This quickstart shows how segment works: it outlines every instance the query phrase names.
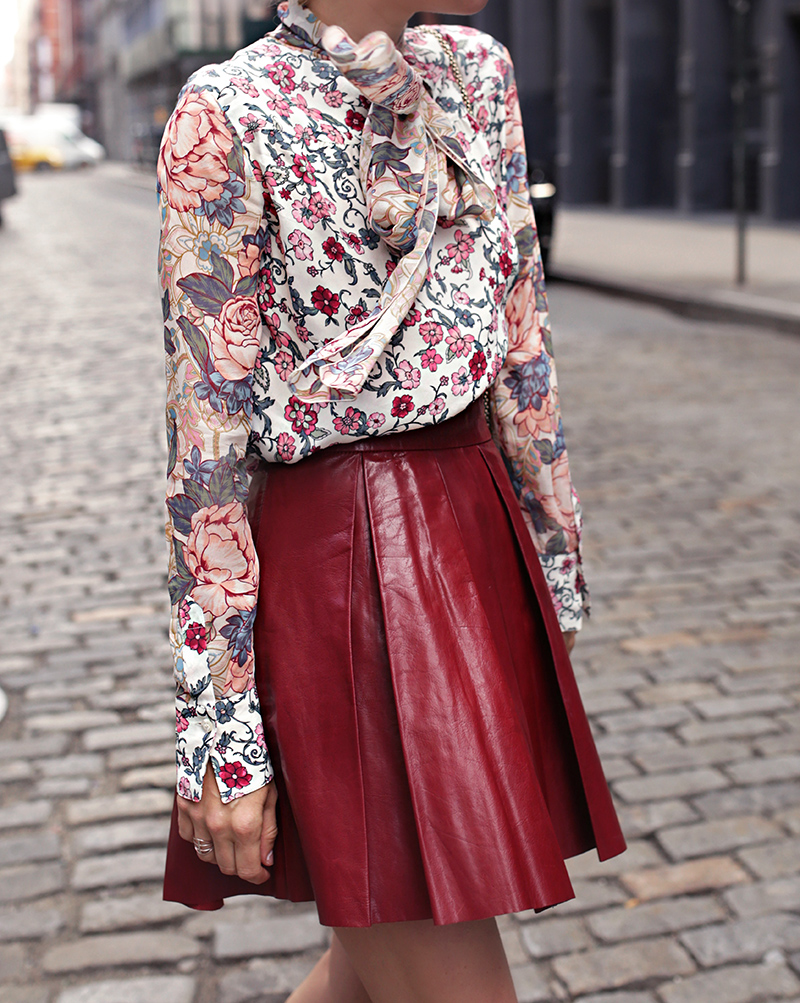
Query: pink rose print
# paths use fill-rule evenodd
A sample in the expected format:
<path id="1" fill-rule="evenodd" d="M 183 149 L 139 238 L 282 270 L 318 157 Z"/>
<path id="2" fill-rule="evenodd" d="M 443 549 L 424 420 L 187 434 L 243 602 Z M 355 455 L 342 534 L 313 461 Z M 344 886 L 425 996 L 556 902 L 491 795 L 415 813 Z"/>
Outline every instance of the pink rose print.
<path id="1" fill-rule="evenodd" d="M 231 84 L 238 90 L 255 99 L 259 96 L 259 91 L 252 82 L 245 77 L 241 76 L 237 77 L 231 77 L 230 80 Z"/>
<path id="2" fill-rule="evenodd" d="M 200 509 L 192 516 L 190 533 L 184 548 L 184 557 L 189 573 L 196 581 L 191 597 L 215 617 L 220 616 L 229 609 L 251 610 L 255 603 L 255 553 L 244 508 L 240 503 L 231 502 L 223 506 L 216 505 Z"/>
<path id="3" fill-rule="evenodd" d="M 179 607 L 178 616 L 179 623 L 181 627 L 185 626 L 189 618 L 190 613 L 190 609 L 188 601 L 184 600 Z"/>
<path id="4" fill-rule="evenodd" d="M 288 243 L 291 245 L 298 260 L 308 260 L 313 258 L 313 247 L 311 239 L 301 231 L 295 230 L 288 234 Z"/>
<path id="5" fill-rule="evenodd" d="M 178 793 L 183 797 L 187 799 L 191 799 L 191 787 L 188 778 L 184 777 L 181 777 L 178 784 Z"/>
<path id="6" fill-rule="evenodd" d="M 436 352 L 435 348 L 431 347 L 423 352 L 421 356 L 421 366 L 430 370 L 430 372 L 435 372 L 437 369 L 439 364 L 443 361 L 443 357 Z"/>
<path id="7" fill-rule="evenodd" d="M 179 734 L 188 729 L 188 722 L 185 716 L 181 712 L 176 710 L 176 730 L 178 734 Z"/>
<path id="8" fill-rule="evenodd" d="M 444 335 L 442 326 L 438 323 L 428 322 L 420 326 L 419 330 L 421 336 L 426 343 L 432 346 L 441 342 Z"/>
<path id="9" fill-rule="evenodd" d="M 252 242 L 244 249 L 238 252 L 238 263 L 240 271 L 243 276 L 250 275 L 255 275 L 258 271 L 260 263 L 261 250 L 255 242 Z"/>
<path id="10" fill-rule="evenodd" d="M 255 726 L 255 733 L 256 743 L 259 748 L 266 749 L 266 742 L 265 740 L 263 724 L 260 723 Z"/>
<path id="11" fill-rule="evenodd" d="M 239 789 L 246 787 L 252 778 L 240 761 L 233 763 L 227 763 L 222 766 L 219 773 L 219 779 L 230 789 L 236 788 Z"/>
<path id="12" fill-rule="evenodd" d="M 428 410 L 431 415 L 437 416 L 445 410 L 446 403 L 443 397 L 437 397 L 430 403 Z"/>
<path id="13" fill-rule="evenodd" d="M 452 381 L 452 388 L 453 392 L 456 396 L 460 396 L 464 395 L 472 381 L 466 368 L 462 366 L 453 374 Z"/>
<path id="14" fill-rule="evenodd" d="M 404 360 L 397 364 L 395 372 L 396 378 L 401 381 L 401 387 L 404 389 L 413 389 L 419 386 L 421 377 L 421 373 L 419 369 L 413 367 L 409 361 Z"/>
<path id="15" fill-rule="evenodd" d="M 465 290 L 458 290 L 453 294 L 453 298 L 456 303 L 461 306 L 469 306 L 471 302 L 471 297 Z"/>
<path id="16" fill-rule="evenodd" d="M 457 228 L 454 232 L 455 242 L 447 245 L 446 249 L 449 256 L 457 265 L 467 262 L 474 251 L 475 243 L 474 238 Z"/>
<path id="17" fill-rule="evenodd" d="M 269 314 L 265 314 L 263 318 L 263 322 L 266 326 L 270 337 L 275 344 L 281 347 L 288 347 L 291 339 L 288 333 L 282 329 L 282 324 L 280 316 L 276 311 Z"/>
<path id="18" fill-rule="evenodd" d="M 324 92 L 323 97 L 324 101 L 332 108 L 337 108 L 341 106 L 343 102 L 343 93 L 337 90 Z"/>
<path id="19" fill-rule="evenodd" d="M 247 114 L 249 115 L 240 118 L 239 121 L 245 128 L 244 138 L 245 142 L 253 142 L 256 133 L 260 131 L 267 121 L 262 118 L 257 117 L 252 113 Z"/>
<path id="20" fill-rule="evenodd" d="M 185 642 L 188 647 L 199 653 L 205 652 L 207 645 L 207 635 L 205 625 L 191 623 L 187 629 Z"/>
<path id="21" fill-rule="evenodd" d="M 234 297 L 225 303 L 210 332 L 210 341 L 216 369 L 226 379 L 235 381 L 243 379 L 249 375 L 255 364 L 260 345 L 260 316 L 257 305 L 251 297 Z"/>
<path id="22" fill-rule="evenodd" d="M 277 449 L 278 455 L 283 462 L 290 462 L 295 454 L 295 438 L 288 433 L 283 432 L 279 434 L 277 441 Z"/>
<path id="23" fill-rule="evenodd" d="M 524 346 L 525 353 L 535 357 L 542 352 L 542 330 L 537 318 L 535 289 L 531 276 L 527 276 L 514 287 L 507 306 L 508 330 L 509 339 L 508 352 L 516 352 Z"/>
<path id="24" fill-rule="evenodd" d="M 372 413 L 367 420 L 367 427 L 371 430 L 375 430 L 381 427 L 385 424 L 386 419 L 385 415 L 378 413 Z"/>
<path id="25" fill-rule="evenodd" d="M 450 328 L 446 337 L 446 341 L 449 351 L 456 357 L 466 357 L 472 349 L 474 342 L 474 337 L 468 334 L 460 332 L 457 328 Z"/>
<path id="26" fill-rule="evenodd" d="M 316 223 L 331 216 L 335 208 L 334 204 L 325 198 L 317 191 L 309 197 L 298 200 L 293 203 L 292 214 L 296 221 L 310 229 L 314 227 Z"/>
<path id="27" fill-rule="evenodd" d="M 222 111 L 202 93 L 187 92 L 178 104 L 168 125 L 167 133 L 158 158 L 158 177 L 170 206 L 180 212 L 187 212 L 199 207 L 203 201 L 214 202 L 222 196 L 224 183 L 229 180 L 228 155 L 233 147 L 233 142 Z"/>

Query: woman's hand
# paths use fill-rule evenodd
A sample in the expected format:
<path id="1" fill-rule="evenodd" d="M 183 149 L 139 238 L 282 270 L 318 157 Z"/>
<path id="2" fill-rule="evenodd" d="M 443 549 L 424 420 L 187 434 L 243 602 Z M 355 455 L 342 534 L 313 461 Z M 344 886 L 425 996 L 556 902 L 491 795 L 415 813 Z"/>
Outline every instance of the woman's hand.
<path id="1" fill-rule="evenodd" d="M 269 877 L 268 867 L 273 862 L 272 848 L 277 834 L 276 812 L 277 792 L 274 781 L 252 793 L 225 804 L 221 800 L 210 761 L 204 779 L 202 798 L 198 803 L 178 796 L 177 800 L 180 837 L 188 841 L 200 840 L 214 845 L 212 852 L 198 854 L 201 860 L 216 864 L 224 874 L 237 876 L 253 884 L 263 884 Z"/>
<path id="2" fill-rule="evenodd" d="M 561 632 L 565 642 L 568 654 L 571 654 L 574 648 L 577 637 L 577 631 L 572 631 L 568 632 Z"/>

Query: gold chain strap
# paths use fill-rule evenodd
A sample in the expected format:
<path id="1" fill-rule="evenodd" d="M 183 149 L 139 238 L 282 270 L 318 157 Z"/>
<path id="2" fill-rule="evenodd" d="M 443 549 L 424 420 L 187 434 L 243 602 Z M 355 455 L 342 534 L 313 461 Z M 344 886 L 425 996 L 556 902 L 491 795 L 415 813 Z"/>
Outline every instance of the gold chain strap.
<path id="1" fill-rule="evenodd" d="M 439 28 L 431 26 L 421 26 L 418 30 L 436 37 L 442 46 L 450 65 L 453 76 L 461 94 L 465 106 L 469 115 L 473 115 L 474 105 L 469 95 L 454 45 L 450 43 L 444 34 Z"/>

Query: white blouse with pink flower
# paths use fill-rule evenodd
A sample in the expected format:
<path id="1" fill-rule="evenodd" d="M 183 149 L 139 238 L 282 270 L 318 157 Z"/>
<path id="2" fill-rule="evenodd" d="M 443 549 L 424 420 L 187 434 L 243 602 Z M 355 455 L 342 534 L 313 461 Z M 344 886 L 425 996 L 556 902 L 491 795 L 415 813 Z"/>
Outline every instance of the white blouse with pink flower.
<path id="1" fill-rule="evenodd" d="M 406 29 L 399 52 L 381 40 L 361 49 L 326 27 L 291 0 L 279 29 L 220 65 L 204 67 L 190 79 L 166 128 L 158 165 L 162 221 L 160 256 L 168 372 L 169 510 L 171 629 L 177 685 L 178 791 L 197 801 L 210 760 L 225 802 L 256 789 L 272 777 L 254 681 L 252 638 L 259 570 L 247 516 L 248 461 L 294 463 L 337 442 L 404 431 L 449 419 L 488 390 L 495 433 L 548 581 L 563 630 L 578 629 L 586 600 L 580 558 L 580 518 L 564 445 L 540 254 L 528 192 L 523 135 L 513 71 L 507 51 L 489 36 L 465 27 L 443 29 L 458 58 L 473 106 L 468 112 L 439 39 L 420 30 Z M 408 114 L 380 98 L 397 81 L 417 86 Z M 354 52 L 379 85 L 347 71 Z M 420 198 L 420 170 L 430 181 Z"/>

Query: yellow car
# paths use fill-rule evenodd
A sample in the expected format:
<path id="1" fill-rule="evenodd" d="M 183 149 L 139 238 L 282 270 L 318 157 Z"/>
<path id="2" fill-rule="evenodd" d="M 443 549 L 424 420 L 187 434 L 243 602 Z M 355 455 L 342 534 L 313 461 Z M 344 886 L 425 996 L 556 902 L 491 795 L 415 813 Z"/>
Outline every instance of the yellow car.
<path id="1" fill-rule="evenodd" d="M 32 115 L 15 117 L 6 123 L 5 129 L 12 161 L 17 171 L 68 169 L 96 164 L 105 157 L 105 151 L 100 144 L 86 136 L 76 127 L 65 121 Z"/>

